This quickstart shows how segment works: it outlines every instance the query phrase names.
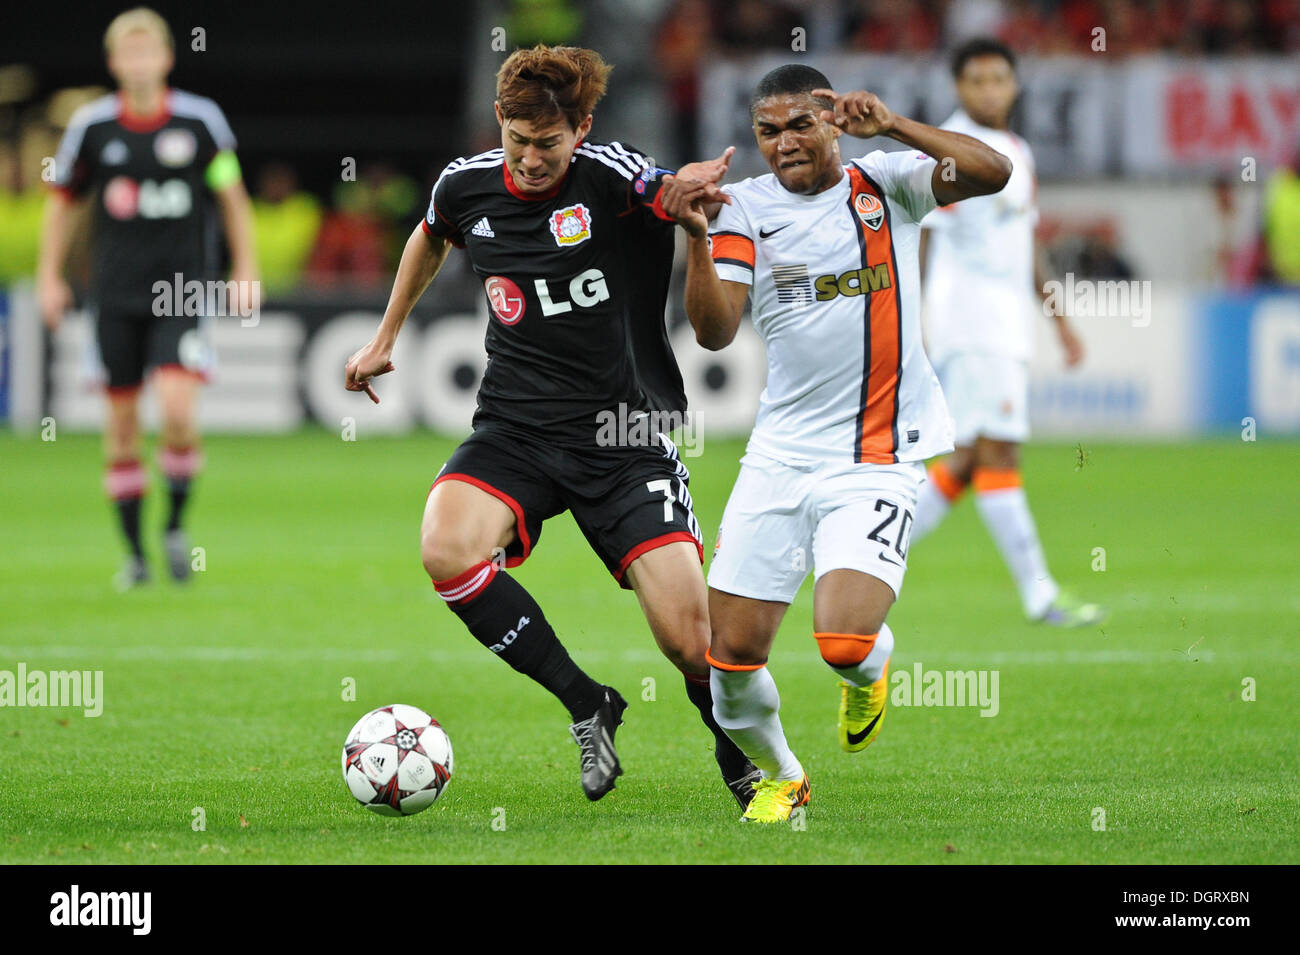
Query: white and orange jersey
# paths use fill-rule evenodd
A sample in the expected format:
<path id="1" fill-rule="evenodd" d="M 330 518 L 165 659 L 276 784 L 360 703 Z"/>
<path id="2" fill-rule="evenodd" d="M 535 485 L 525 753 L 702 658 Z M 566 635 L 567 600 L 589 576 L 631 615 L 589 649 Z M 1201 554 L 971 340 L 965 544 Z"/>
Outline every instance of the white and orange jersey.
<path id="1" fill-rule="evenodd" d="M 918 223 L 935 205 L 931 179 L 936 160 L 918 152 L 874 152 L 849 164 L 838 184 L 814 196 L 789 193 L 771 173 L 726 187 L 732 204 L 723 205 L 710 233 L 712 256 L 720 279 L 751 285 L 753 323 L 767 346 L 768 375 L 748 450 L 793 464 L 838 461 L 884 464 L 922 460 L 952 449 L 952 427 L 940 386 L 923 350 L 919 313 Z"/>
<path id="2" fill-rule="evenodd" d="M 924 219 L 923 228 L 930 230 L 924 293 L 925 329 L 930 355 L 938 364 L 954 353 L 983 352 L 1027 361 L 1032 353 L 1034 315 L 1034 228 L 1037 222 L 1036 185 L 1032 153 L 1024 140 L 1009 131 L 980 126 L 959 109 L 940 127 L 977 138 L 1013 161 L 1013 172 L 1006 186 L 996 194 L 971 198 L 936 210 Z"/>

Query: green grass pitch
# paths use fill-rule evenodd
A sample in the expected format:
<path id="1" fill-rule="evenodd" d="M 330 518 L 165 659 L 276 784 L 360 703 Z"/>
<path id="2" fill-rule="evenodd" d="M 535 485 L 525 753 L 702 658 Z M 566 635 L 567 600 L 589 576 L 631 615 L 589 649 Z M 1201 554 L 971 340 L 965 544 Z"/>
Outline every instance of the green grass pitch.
<path id="1" fill-rule="evenodd" d="M 811 639 L 811 585 L 806 585 L 783 625 L 772 660 L 790 740 L 811 775 L 814 796 L 800 828 L 741 826 L 676 671 L 658 655 L 632 595 L 616 588 L 567 516 L 551 522 L 518 578 L 532 590 L 578 661 L 632 702 L 617 740 L 627 775 L 596 805 L 583 798 L 563 708 L 476 644 L 438 599 L 418 563 L 418 523 L 429 483 L 454 444 L 428 435 L 349 442 L 322 431 L 281 438 L 213 438 L 189 523 L 207 567 L 183 590 L 165 580 L 126 596 L 110 590 L 121 547 L 100 487 L 97 437 L 64 435 L 51 444 L 1 433 L 0 670 L 102 669 L 104 714 L 49 708 L 0 708 L 0 863 L 207 862 L 871 862 L 1232 863 L 1300 861 L 1300 594 L 1297 590 L 1295 443 L 1224 441 L 1183 444 L 1086 444 L 1083 467 L 1073 445 L 1034 444 L 1025 451 L 1025 481 L 1054 572 L 1066 585 L 1114 610 L 1101 630 L 1062 632 L 1025 623 L 1006 572 L 967 500 L 933 536 L 913 547 L 903 598 L 890 617 L 898 642 L 893 667 L 998 671 L 999 713 L 986 719 L 975 708 L 891 706 L 879 741 L 859 756 L 840 753 L 833 737 L 838 692 Z M 439 804 L 414 818 L 382 819 L 357 807 L 342 783 L 338 759 L 345 732 L 368 709 L 397 701 L 422 706 L 444 723 L 456 749 L 456 774 Z M 713 441 L 689 463 L 698 514 L 711 542 L 743 445 Z M 145 511 L 156 558 L 164 494 L 153 494 Z M 1095 548 L 1105 548 L 1105 572 L 1094 571 Z M 346 679 L 355 681 L 356 701 L 343 700 Z"/>

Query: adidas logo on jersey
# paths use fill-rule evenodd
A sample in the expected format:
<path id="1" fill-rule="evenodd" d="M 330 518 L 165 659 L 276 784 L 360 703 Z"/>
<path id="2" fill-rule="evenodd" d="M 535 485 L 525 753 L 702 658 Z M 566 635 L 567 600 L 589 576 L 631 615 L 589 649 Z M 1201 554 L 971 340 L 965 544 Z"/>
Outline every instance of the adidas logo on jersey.
<path id="1" fill-rule="evenodd" d="M 490 226 L 487 217 L 483 217 L 471 228 L 471 233 L 477 236 L 495 238 L 495 233 Z"/>

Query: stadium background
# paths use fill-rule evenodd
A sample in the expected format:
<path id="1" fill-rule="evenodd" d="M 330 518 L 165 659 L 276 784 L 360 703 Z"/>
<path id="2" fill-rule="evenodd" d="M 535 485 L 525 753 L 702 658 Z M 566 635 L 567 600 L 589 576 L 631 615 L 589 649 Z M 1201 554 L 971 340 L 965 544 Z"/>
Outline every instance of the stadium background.
<path id="1" fill-rule="evenodd" d="M 87 378 L 84 317 L 72 316 L 51 340 L 33 316 L 30 290 L 44 190 L 39 173 L 73 107 L 106 86 L 101 32 L 120 6 L 23 4 L 8 9 L 0 41 L 0 448 L 0 667 L 102 669 L 107 700 L 99 720 L 66 710 L 4 710 L 0 754 L 14 770 L 0 775 L 0 861 L 813 861 L 873 861 L 962 862 L 1297 862 L 1300 777 L 1294 476 L 1300 426 L 1300 68 L 1300 10 L 1283 0 L 827 0 L 801 4 L 736 0 L 521 0 L 511 3 L 372 4 L 340 14 L 314 5 L 158 5 L 178 39 L 173 84 L 214 98 L 229 115 L 256 207 L 266 300 L 257 326 L 219 322 L 220 373 L 203 400 L 208 461 L 192 510 L 192 533 L 207 562 L 186 590 L 161 583 L 123 597 L 109 587 L 120 549 L 100 488 L 100 397 Z M 539 40 L 591 44 L 617 66 L 595 130 L 675 163 L 738 144 L 737 176 L 756 171 L 742 109 L 751 81 L 773 62 L 808 59 L 842 85 L 876 88 L 895 109 L 937 123 L 950 109 L 946 51 L 972 32 L 1004 36 L 1022 55 L 1024 98 L 1015 122 L 1039 155 L 1041 228 L 1058 276 L 1149 282 L 1150 308 L 1076 317 L 1089 358 L 1067 375 L 1054 341 L 1039 341 L 1024 473 L 1049 558 L 1063 582 L 1114 611 L 1101 631 L 1067 635 L 1025 623 L 997 554 L 968 504 L 911 556 L 906 592 L 892 615 L 899 667 L 998 670 L 1004 699 L 996 720 L 953 709 L 897 710 L 864 762 L 833 749 L 834 688 L 812 648 L 809 587 L 796 599 L 772 657 L 790 737 L 816 782 L 806 833 L 737 833 L 706 742 L 628 594 L 615 589 L 567 516 L 548 524 L 545 543 L 519 571 L 576 657 L 633 699 L 619 747 L 629 774 L 594 808 L 576 791 L 576 756 L 553 700 L 510 674 L 463 633 L 420 574 L 416 529 L 428 482 L 466 428 L 482 356 L 483 296 L 456 255 L 418 309 L 379 408 L 340 387 L 344 357 L 370 336 L 388 292 L 396 255 L 446 160 L 493 144 L 491 76 L 507 50 Z M 417 820 L 375 820 L 353 806 L 338 777 L 338 743 L 361 712 L 397 700 L 425 706 L 445 723 L 457 748 L 457 776 L 445 799 Z M 703 457 L 688 459 L 697 511 L 710 540 L 737 467 L 765 367 L 753 336 L 716 355 L 683 338 L 679 351 L 701 427 Z M 146 525 L 157 527 L 161 494 L 151 494 Z"/>
<path id="2" fill-rule="evenodd" d="M 1132 282 L 1133 298 L 1108 313 L 1078 316 L 1090 357 L 1081 371 L 1063 375 L 1054 341 L 1041 340 L 1033 380 L 1033 424 L 1039 436 L 1188 435 L 1239 428 L 1248 416 L 1269 434 L 1300 431 L 1300 309 L 1291 290 L 1300 282 L 1300 5 L 1289 0 L 1246 2 L 967 0 L 827 0 L 813 4 L 521 0 L 446 6 L 419 16 L 382 3 L 360 18 L 308 15 L 309 7 L 194 12 L 162 3 L 178 34 L 173 84 L 215 97 L 232 121 L 256 210 L 265 302 L 259 326 L 219 322 L 220 369 L 202 412 L 209 430 L 279 432 L 358 414 L 361 430 L 463 432 L 472 410 L 485 305 L 461 257 L 454 255 L 402 346 L 419 372 L 398 379 L 383 407 L 362 409 L 335 385 L 336 370 L 380 314 L 403 238 L 425 205 L 430 184 L 446 160 L 493 145 L 492 75 L 508 47 L 539 41 L 590 43 L 616 65 L 610 92 L 598 111 L 596 136 L 628 140 L 671 166 L 738 145 L 734 177 L 761 173 L 743 109 L 755 79 L 776 62 L 813 60 L 840 86 L 874 89 L 899 112 L 938 124 L 954 106 L 944 52 L 973 32 L 1002 36 L 1021 53 L 1022 99 L 1013 125 L 1037 151 L 1042 216 L 1039 229 L 1058 277 Z M 28 4 L 14 13 L 0 56 L 0 281 L 6 289 L 0 417 L 28 432 L 48 413 L 69 428 L 97 428 L 101 415 L 85 320 L 72 320 L 50 341 L 36 327 L 27 278 L 35 268 L 43 166 L 74 106 L 103 90 L 98 12 L 54 44 L 21 44 L 19 37 L 53 32 L 62 13 Z M 746 433 L 762 378 L 761 346 L 750 336 L 734 350 L 711 356 L 692 346 L 677 296 L 670 317 L 701 426 L 716 436 Z"/>

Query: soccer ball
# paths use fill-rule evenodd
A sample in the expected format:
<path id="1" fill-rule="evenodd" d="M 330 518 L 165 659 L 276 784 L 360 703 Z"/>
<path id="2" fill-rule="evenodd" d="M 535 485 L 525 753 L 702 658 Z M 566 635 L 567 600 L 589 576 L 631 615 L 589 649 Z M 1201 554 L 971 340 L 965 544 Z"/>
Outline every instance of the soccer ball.
<path id="1" fill-rule="evenodd" d="M 374 709 L 358 721 L 347 736 L 342 752 L 342 769 L 345 782 L 352 795 L 367 808 L 381 815 L 396 816 L 412 815 L 426 809 L 436 801 L 451 777 L 453 758 L 450 740 L 438 722 L 419 708 L 401 703 Z"/>

